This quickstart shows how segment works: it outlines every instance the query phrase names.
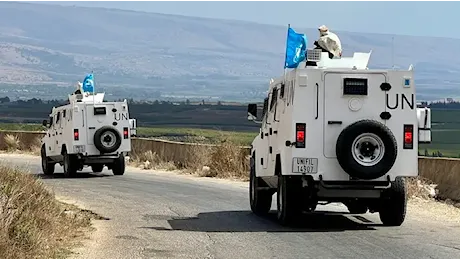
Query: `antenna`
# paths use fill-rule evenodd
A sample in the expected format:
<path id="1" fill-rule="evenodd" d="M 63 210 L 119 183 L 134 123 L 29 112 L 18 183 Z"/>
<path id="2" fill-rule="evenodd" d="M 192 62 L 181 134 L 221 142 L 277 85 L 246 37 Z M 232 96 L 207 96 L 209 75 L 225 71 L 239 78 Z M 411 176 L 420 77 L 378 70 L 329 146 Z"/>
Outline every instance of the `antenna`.
<path id="1" fill-rule="evenodd" d="M 393 71 L 395 69 L 394 56 L 394 36 L 392 36 L 392 67 Z"/>
<path id="2" fill-rule="evenodd" d="M 284 64 L 283 79 L 284 77 L 283 82 L 283 84 L 285 84 L 286 78 L 286 64 Z M 287 32 L 286 41 L 286 45 L 285 49 L 287 47 L 288 38 L 289 34 L 290 24 L 288 24 L 287 29 L 288 29 Z M 287 55 L 287 51 L 285 50 L 285 58 L 284 62 L 286 62 Z"/>
<path id="3" fill-rule="evenodd" d="M 94 71 L 92 70 L 91 72 L 93 76 L 93 108 L 95 104 L 95 84 L 94 75 Z"/>

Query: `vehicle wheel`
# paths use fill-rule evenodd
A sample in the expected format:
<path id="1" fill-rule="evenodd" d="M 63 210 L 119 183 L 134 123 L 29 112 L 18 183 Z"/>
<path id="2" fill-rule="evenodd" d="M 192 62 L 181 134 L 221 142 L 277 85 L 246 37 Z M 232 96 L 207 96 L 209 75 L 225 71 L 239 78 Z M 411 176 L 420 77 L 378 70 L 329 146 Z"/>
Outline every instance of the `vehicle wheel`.
<path id="1" fill-rule="evenodd" d="M 405 181 L 402 177 L 397 177 L 389 189 L 385 191 L 382 195 L 381 202 L 381 206 L 379 212 L 380 218 L 382 222 L 385 226 L 400 226 L 404 222 L 406 213 L 407 201 L 407 193 L 405 185 Z"/>
<path id="2" fill-rule="evenodd" d="M 121 137 L 120 133 L 115 128 L 108 126 L 104 126 L 97 130 L 94 135 L 94 144 L 98 150 L 102 153 L 112 153 L 116 151 L 121 145 L 122 140 Z"/>
<path id="3" fill-rule="evenodd" d="M 257 215 L 266 215 L 270 211 L 272 202 L 272 197 L 273 193 L 268 189 L 259 189 L 262 188 L 266 188 L 260 186 L 260 179 L 256 177 L 255 171 L 254 158 L 251 158 L 250 175 L 250 203 L 251 211 Z"/>
<path id="4" fill-rule="evenodd" d="M 115 161 L 113 164 L 112 169 L 113 174 L 116 175 L 123 175 L 125 171 L 125 157 L 122 153 Z"/>
<path id="5" fill-rule="evenodd" d="M 337 140 L 336 147 L 336 153 L 338 161 L 343 170 L 351 176 L 359 179 L 368 180 L 375 179 L 384 176 L 393 166 L 397 157 L 397 143 L 395 138 L 390 129 L 381 123 L 373 120 L 361 120 L 350 125 L 341 132 Z"/>
<path id="6" fill-rule="evenodd" d="M 76 176 L 77 168 L 78 168 L 77 161 L 75 155 L 69 155 L 65 149 L 63 152 L 63 160 L 64 176 L 67 177 L 74 177 Z"/>
<path id="7" fill-rule="evenodd" d="M 278 220 L 282 225 L 287 226 L 292 224 L 296 224 L 300 218 L 302 214 L 302 202 L 300 194 L 301 194 L 301 185 L 302 183 L 300 179 L 290 176 L 284 176 L 280 174 L 278 177 L 277 202 L 277 216 Z"/>
<path id="8" fill-rule="evenodd" d="M 351 201 L 344 204 L 346 205 L 348 209 L 351 214 L 363 214 L 367 213 L 368 209 L 368 207 L 367 206 L 362 204 L 358 201 Z"/>
<path id="9" fill-rule="evenodd" d="M 98 164 L 94 165 L 91 165 L 92 170 L 94 173 L 98 173 L 102 172 L 102 171 L 104 167 L 104 165 L 102 164 Z"/>
<path id="10" fill-rule="evenodd" d="M 44 144 L 41 149 L 41 160 L 42 170 L 45 175 L 51 175 L 54 173 L 55 169 L 55 163 L 50 162 L 49 158 L 46 155 L 46 147 Z"/>

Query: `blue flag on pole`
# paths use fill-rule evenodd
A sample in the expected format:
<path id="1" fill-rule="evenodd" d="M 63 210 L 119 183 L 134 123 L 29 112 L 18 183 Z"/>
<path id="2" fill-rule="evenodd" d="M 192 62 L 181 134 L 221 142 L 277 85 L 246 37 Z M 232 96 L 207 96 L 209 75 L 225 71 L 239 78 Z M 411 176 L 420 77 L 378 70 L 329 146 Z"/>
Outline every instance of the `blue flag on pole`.
<path id="1" fill-rule="evenodd" d="M 84 92 L 89 92 L 94 93 L 94 78 L 93 73 L 89 73 L 91 74 L 87 74 L 82 83 L 82 88 Z"/>
<path id="2" fill-rule="evenodd" d="M 284 68 L 297 68 L 300 62 L 302 62 L 306 58 L 307 39 L 306 35 L 297 33 L 291 28 L 289 26 L 288 31 L 286 45 L 286 51 L 285 64 Z"/>

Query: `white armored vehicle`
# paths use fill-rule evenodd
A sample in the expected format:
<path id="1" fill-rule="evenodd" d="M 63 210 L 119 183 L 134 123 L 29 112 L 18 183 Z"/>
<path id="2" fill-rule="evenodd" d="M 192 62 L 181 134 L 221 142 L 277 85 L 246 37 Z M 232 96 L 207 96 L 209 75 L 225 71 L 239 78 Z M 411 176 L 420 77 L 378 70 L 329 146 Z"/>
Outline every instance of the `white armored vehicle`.
<path id="1" fill-rule="evenodd" d="M 295 69 L 286 72 L 285 76 L 270 81 L 268 96 L 264 101 L 261 122 L 260 134 L 253 140 L 251 148 L 250 203 L 252 211 L 259 215 L 268 213 L 271 207 L 273 194 L 277 192 L 277 219 L 284 225 L 298 219 L 302 212 L 314 211 L 317 205 L 337 202 L 345 204 L 352 214 L 378 212 L 384 225 L 399 226 L 405 220 L 407 196 L 404 177 L 418 176 L 418 143 L 431 142 L 430 108 L 415 106 L 416 94 L 412 66 L 407 70 L 367 69 L 370 53 L 354 53 L 354 57 L 329 58 L 327 53 L 316 49 L 309 49 L 305 60 Z M 249 104 L 248 109 L 248 120 L 257 120 L 257 104 Z"/>
<path id="2" fill-rule="evenodd" d="M 86 166 L 91 166 L 93 172 L 101 172 L 104 166 L 112 170 L 114 175 L 123 175 L 125 170 L 125 157 L 131 150 L 131 133 L 133 126 L 130 121 L 127 101 L 119 102 L 104 102 L 104 93 L 97 93 L 90 95 L 84 94 L 69 94 L 69 104 L 53 108 L 48 120 L 44 120 L 43 125 L 48 129 L 42 141 L 41 153 L 43 173 L 49 175 L 54 173 L 55 165 L 57 163 L 64 167 L 64 176 L 74 176 L 78 170 L 82 170 Z"/>

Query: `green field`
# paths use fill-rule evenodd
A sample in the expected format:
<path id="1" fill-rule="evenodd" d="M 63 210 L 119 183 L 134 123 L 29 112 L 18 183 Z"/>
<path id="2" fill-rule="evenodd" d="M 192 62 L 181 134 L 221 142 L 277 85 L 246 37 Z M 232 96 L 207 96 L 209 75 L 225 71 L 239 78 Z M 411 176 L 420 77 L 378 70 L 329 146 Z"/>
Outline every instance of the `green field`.
<path id="1" fill-rule="evenodd" d="M 147 137 L 186 142 L 213 143 L 219 142 L 225 139 L 230 139 L 242 145 L 249 145 L 253 139 L 257 135 L 257 131 L 227 131 L 217 130 L 222 127 L 202 129 L 197 127 L 171 126 L 164 126 L 138 127 L 137 132 L 139 137 Z M 422 156 L 427 152 L 429 156 L 433 156 L 435 152 L 436 156 L 451 157 L 460 157 L 460 109 L 432 109 L 432 144 L 420 145 L 419 151 Z M 20 130 L 33 131 L 44 130 L 44 128 L 39 124 L 0 123 L 0 129 L 7 130 Z M 239 125 L 235 121 L 235 126 Z"/>
<path id="2" fill-rule="evenodd" d="M 241 145 L 249 145 L 257 134 L 257 132 L 225 131 L 208 129 L 186 128 L 162 127 L 137 127 L 137 135 L 140 137 L 150 137 L 170 140 L 183 141 L 205 143 L 216 143 L 226 139 L 237 143 Z"/>
<path id="3" fill-rule="evenodd" d="M 425 148 L 430 155 L 432 155 L 434 151 L 436 154 L 439 150 L 443 157 L 460 157 L 460 109 L 432 109 L 432 144 L 424 144 L 420 145 L 419 149 L 422 154 L 425 154 Z"/>
<path id="4" fill-rule="evenodd" d="M 0 130 L 20 131 L 44 131 L 44 127 L 42 125 L 38 124 L 26 124 L 8 123 L 0 123 Z"/>
<path id="5" fill-rule="evenodd" d="M 257 132 L 244 132 L 226 131 L 207 129 L 173 127 L 172 127 L 137 127 L 137 137 L 155 138 L 174 141 L 191 142 L 208 143 L 210 144 L 220 142 L 226 139 L 237 143 L 241 145 L 249 145 L 257 134 Z M 39 124 L 28 124 L 6 123 L 0 123 L 0 130 L 9 130 L 13 131 L 17 130 L 26 131 L 42 131 L 46 129 Z"/>

